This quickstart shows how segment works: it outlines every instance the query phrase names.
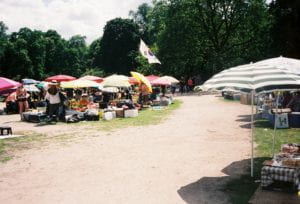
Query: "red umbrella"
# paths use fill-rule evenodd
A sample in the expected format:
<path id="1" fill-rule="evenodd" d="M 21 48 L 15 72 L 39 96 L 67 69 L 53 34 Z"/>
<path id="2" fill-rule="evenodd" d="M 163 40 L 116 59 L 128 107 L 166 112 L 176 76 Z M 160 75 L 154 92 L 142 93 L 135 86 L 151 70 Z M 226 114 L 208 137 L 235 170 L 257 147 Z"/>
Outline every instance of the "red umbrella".
<path id="1" fill-rule="evenodd" d="M 139 82 L 136 78 L 132 77 L 129 77 L 129 83 L 133 85 L 138 85 L 139 83 Z"/>
<path id="2" fill-rule="evenodd" d="M 0 77 L 0 91 L 2 91 L 8 89 L 9 89 L 20 86 L 21 84 L 18 82 L 2 77 Z"/>
<path id="3" fill-rule="evenodd" d="M 47 78 L 46 80 L 45 78 L 45 81 L 50 82 L 53 80 L 56 80 L 58 82 L 67 81 L 71 81 L 76 79 L 76 78 L 71 76 L 65 75 L 55 75 L 57 76 L 52 76 Z"/>
<path id="4" fill-rule="evenodd" d="M 94 81 L 98 83 L 102 83 L 100 82 L 104 81 L 104 79 L 100 77 L 88 75 L 80 78 L 78 79 L 87 80 Z"/>
<path id="5" fill-rule="evenodd" d="M 154 75 L 150 75 L 145 77 L 150 81 L 150 83 L 155 80 L 159 78 L 159 76 Z"/>

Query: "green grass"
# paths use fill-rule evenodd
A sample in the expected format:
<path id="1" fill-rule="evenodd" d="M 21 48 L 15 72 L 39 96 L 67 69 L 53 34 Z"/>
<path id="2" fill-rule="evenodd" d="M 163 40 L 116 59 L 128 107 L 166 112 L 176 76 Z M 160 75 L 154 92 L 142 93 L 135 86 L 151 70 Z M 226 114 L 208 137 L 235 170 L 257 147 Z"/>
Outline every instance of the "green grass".
<path id="1" fill-rule="evenodd" d="M 66 125 L 74 125 L 74 128 L 79 125 L 81 130 L 84 128 L 92 128 L 93 130 L 106 131 L 111 131 L 116 129 L 128 127 L 133 126 L 142 126 L 158 124 L 164 120 L 174 110 L 180 107 L 182 103 L 180 100 L 174 100 L 174 103 L 162 110 L 156 110 L 148 109 L 139 111 L 139 116 L 134 118 L 119 118 L 109 121 L 94 121 L 82 122 L 74 124 L 63 124 Z M 62 145 L 67 144 L 70 140 L 74 139 L 74 134 L 72 135 L 65 134 L 53 136 L 49 136 L 44 134 L 40 134 L 32 131 L 25 132 L 15 132 L 15 134 L 20 135 L 25 135 L 25 136 L 13 138 L 3 139 L 0 140 L 0 162 L 6 162 L 14 157 L 15 151 L 27 149 L 34 147 L 38 147 L 42 146 L 44 142 L 50 141 L 55 141 Z"/>
<path id="2" fill-rule="evenodd" d="M 178 108 L 179 108 L 182 103 L 180 100 L 174 100 L 174 103 L 167 107 L 161 110 L 144 109 L 144 110 L 139 111 L 139 113 L 138 117 L 130 118 L 118 118 L 108 121 L 102 121 L 104 120 L 96 121 L 88 121 L 90 122 L 71 124 L 74 125 L 81 125 L 89 127 L 96 129 L 100 131 L 112 131 L 120 128 L 124 128 L 132 126 L 140 126 L 153 125 L 161 123 L 172 111 Z"/>
<path id="3" fill-rule="evenodd" d="M 225 187 L 224 191 L 229 193 L 231 203 L 238 204 L 248 203 L 249 200 L 257 188 L 259 184 L 254 181 L 256 180 L 260 180 L 260 171 L 264 160 L 271 159 L 272 155 L 272 141 L 274 131 L 273 128 L 268 121 L 264 120 L 257 120 L 255 126 L 255 140 L 256 144 L 254 164 L 254 175 L 253 179 L 250 175 L 250 168 L 247 173 L 239 178 L 232 179 Z M 300 143 L 300 129 L 295 129 L 291 128 L 289 129 L 277 129 L 276 138 L 275 149 L 275 153 L 280 151 L 281 144 L 290 143 Z"/>
<path id="4" fill-rule="evenodd" d="M 28 149 L 32 147 L 35 143 L 40 142 L 46 139 L 45 135 L 36 133 L 31 131 L 26 131 L 28 132 L 15 132 L 16 135 L 27 135 L 25 136 L 13 138 L 1 139 L 0 142 L 0 162 L 5 162 L 13 158 L 14 152 L 15 151 L 19 150 Z"/>
<path id="5" fill-rule="evenodd" d="M 259 156 L 271 157 L 272 155 L 272 148 L 273 136 L 274 132 L 273 127 L 268 123 L 270 122 L 263 120 L 261 120 L 256 122 L 255 137 L 257 145 L 256 154 Z M 291 128 L 287 129 L 277 129 L 276 131 L 275 144 L 275 153 L 280 151 L 281 146 L 282 144 L 291 143 L 300 143 L 300 129 L 294 128 Z"/>

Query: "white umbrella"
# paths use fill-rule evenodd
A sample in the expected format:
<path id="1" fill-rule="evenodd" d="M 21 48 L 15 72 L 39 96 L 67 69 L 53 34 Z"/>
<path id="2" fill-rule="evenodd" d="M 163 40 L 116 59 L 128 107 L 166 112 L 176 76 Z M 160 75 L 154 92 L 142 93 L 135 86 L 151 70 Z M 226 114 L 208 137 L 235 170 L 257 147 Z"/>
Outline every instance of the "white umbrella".
<path id="1" fill-rule="evenodd" d="M 112 75 L 103 79 L 105 80 L 100 84 L 104 86 L 102 87 L 127 87 L 131 86 L 129 82 L 129 77 L 122 75 Z"/>
<path id="2" fill-rule="evenodd" d="M 24 89 L 25 88 L 27 92 L 40 92 L 40 91 L 35 85 L 31 84 L 29 85 L 24 85 Z"/>
<path id="3" fill-rule="evenodd" d="M 255 63 L 256 64 L 251 64 L 234 67 L 223 71 L 215 75 L 204 83 L 203 86 L 209 89 L 216 89 L 221 90 L 227 87 L 232 87 L 232 88 L 241 90 L 244 92 L 252 92 L 251 125 L 251 176 L 253 176 L 253 130 L 254 126 L 253 107 L 253 99 L 255 93 L 259 93 L 263 91 L 281 90 L 288 89 L 293 89 L 300 88 L 300 76 L 293 74 L 290 70 L 283 68 L 278 68 L 280 67 L 265 64 Z M 273 150 L 274 146 L 275 134 L 274 134 L 273 141 Z M 276 128 L 276 124 L 274 127 L 274 131 L 275 133 Z M 276 120 L 276 114 L 275 116 L 275 122 Z"/>
<path id="4" fill-rule="evenodd" d="M 94 81 L 81 79 L 77 79 L 77 80 L 62 82 L 61 83 L 61 87 L 64 88 L 85 88 L 92 87 L 99 88 L 99 89 L 103 88 L 102 85 Z"/>
<path id="5" fill-rule="evenodd" d="M 171 76 L 162 76 L 164 77 L 160 77 L 152 81 L 151 84 L 156 85 L 171 85 L 172 83 L 176 84 L 174 83 L 180 83 L 178 82 L 180 81 L 175 78 Z"/>
<path id="6" fill-rule="evenodd" d="M 106 87 L 101 90 L 104 92 L 115 93 L 119 92 L 119 89 L 116 87 Z"/>

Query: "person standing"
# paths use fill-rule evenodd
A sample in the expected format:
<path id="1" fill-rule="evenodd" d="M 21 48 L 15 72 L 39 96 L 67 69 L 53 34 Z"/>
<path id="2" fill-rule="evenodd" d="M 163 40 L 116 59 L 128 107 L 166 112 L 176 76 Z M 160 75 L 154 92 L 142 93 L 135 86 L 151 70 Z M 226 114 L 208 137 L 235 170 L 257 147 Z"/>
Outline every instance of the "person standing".
<path id="1" fill-rule="evenodd" d="M 23 83 L 22 85 L 21 83 L 21 86 L 17 88 L 16 93 L 16 98 L 18 103 L 19 111 L 21 117 L 22 119 L 22 113 L 27 111 L 29 104 L 28 106 L 28 102 L 27 100 L 29 96 L 29 94 L 27 94 L 26 88 L 25 90 Z"/>
<path id="2" fill-rule="evenodd" d="M 194 91 L 193 90 L 193 88 L 194 84 L 192 78 L 189 78 L 187 82 L 188 86 L 188 90 L 189 88 L 188 92 Z"/>
<path id="3" fill-rule="evenodd" d="M 59 93 L 58 83 L 54 80 L 52 82 L 48 84 L 49 88 L 48 89 L 45 97 L 49 102 L 49 115 L 50 119 L 56 121 L 58 120 L 59 108 L 61 101 Z"/>

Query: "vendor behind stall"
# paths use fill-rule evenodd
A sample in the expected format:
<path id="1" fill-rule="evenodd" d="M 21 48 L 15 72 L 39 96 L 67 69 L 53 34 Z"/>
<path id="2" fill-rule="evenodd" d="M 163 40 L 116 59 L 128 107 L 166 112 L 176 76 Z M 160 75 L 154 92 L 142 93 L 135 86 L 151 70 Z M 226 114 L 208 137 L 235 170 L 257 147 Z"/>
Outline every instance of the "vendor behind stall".
<path id="1" fill-rule="evenodd" d="M 293 97 L 290 101 L 287 106 L 288 108 L 292 108 L 290 109 L 294 112 L 300 112 L 300 92 L 296 92 Z"/>
<path id="2" fill-rule="evenodd" d="M 18 103 L 16 97 L 16 92 L 12 92 L 14 93 L 9 94 L 6 99 L 5 101 L 6 107 L 5 109 L 6 113 L 16 113 L 20 112 L 18 110 Z"/>
<path id="3" fill-rule="evenodd" d="M 89 99 L 88 94 L 83 94 L 80 101 L 79 102 L 79 111 L 84 111 L 88 109 L 88 106 L 90 103 Z"/>

